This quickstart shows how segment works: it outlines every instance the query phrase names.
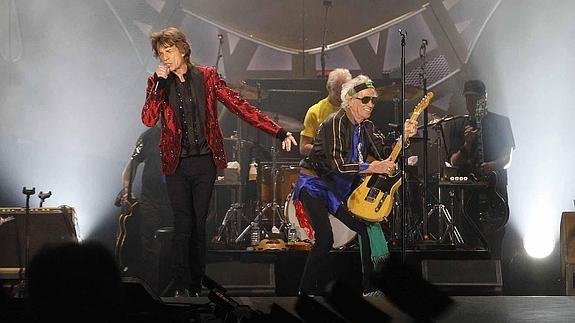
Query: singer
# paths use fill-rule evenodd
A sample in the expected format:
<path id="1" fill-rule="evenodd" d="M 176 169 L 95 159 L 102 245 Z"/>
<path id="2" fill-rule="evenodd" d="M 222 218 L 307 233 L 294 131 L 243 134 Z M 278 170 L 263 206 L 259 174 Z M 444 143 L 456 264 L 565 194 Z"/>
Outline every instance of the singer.
<path id="1" fill-rule="evenodd" d="M 161 164 L 174 217 L 173 253 L 174 257 L 173 277 L 174 297 L 198 295 L 201 290 L 201 282 L 205 272 L 206 239 L 205 234 L 205 224 L 217 170 L 227 167 L 223 141 L 223 135 L 218 123 L 216 100 L 254 127 L 282 140 L 282 148 L 290 150 L 292 144 L 297 145 L 293 136 L 227 86 L 219 77 L 216 68 L 194 65 L 190 61 L 191 47 L 183 33 L 176 28 L 172 27 L 152 33 L 150 38 L 154 56 L 161 61 L 154 74 L 148 77 L 146 98 L 141 115 L 143 123 L 149 127 L 153 126 L 162 118 L 160 146 Z"/>

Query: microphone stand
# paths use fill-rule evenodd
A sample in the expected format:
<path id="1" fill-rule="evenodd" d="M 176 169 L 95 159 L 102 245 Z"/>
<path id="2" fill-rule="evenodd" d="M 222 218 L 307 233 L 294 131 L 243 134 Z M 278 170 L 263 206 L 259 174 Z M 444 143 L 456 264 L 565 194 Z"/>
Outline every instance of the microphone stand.
<path id="1" fill-rule="evenodd" d="M 21 287 L 19 291 L 20 296 L 24 296 L 23 294 L 25 290 L 25 281 L 23 277 L 23 273 L 24 269 L 28 270 L 29 262 L 30 237 L 29 230 L 30 204 L 30 196 L 35 194 L 35 188 L 29 189 L 23 187 L 22 193 L 26 195 L 25 220 L 25 256 L 24 267 L 20 263 L 19 275 L 19 279 L 21 283 Z"/>
<path id="2" fill-rule="evenodd" d="M 322 43 L 320 58 L 321 66 L 321 77 L 324 78 L 326 77 L 325 72 L 325 67 L 326 63 L 325 59 L 326 55 L 325 51 L 326 45 L 326 39 L 328 30 L 327 29 L 327 25 L 328 13 L 329 9 L 332 5 L 332 1 L 323 1 L 323 4 L 326 8 L 325 12 L 324 25 Z"/>
<path id="3" fill-rule="evenodd" d="M 40 203 L 39 207 L 42 208 L 43 206 L 44 201 L 52 195 L 51 191 L 45 193 L 41 191 L 38 196 L 40 199 L 41 200 Z M 129 193 L 128 191 L 128 195 L 129 197 Z"/>
<path id="4" fill-rule="evenodd" d="M 423 172 L 423 193 L 422 200 L 423 198 L 422 208 L 423 232 L 422 236 L 424 241 L 429 240 L 429 227 L 427 215 L 428 191 L 427 193 L 428 183 L 428 145 L 427 147 L 428 139 L 428 109 L 423 110 L 423 141 L 424 145 L 423 150 L 423 163 L 424 167 Z M 429 42 L 425 39 L 422 39 L 422 43 L 420 49 L 420 57 L 422 60 L 421 71 L 419 75 L 422 83 L 423 91 L 423 96 L 427 95 L 427 81 L 425 67 L 426 69 L 426 48 Z M 437 166 L 441 168 L 441 164 Z"/>
<path id="5" fill-rule="evenodd" d="M 407 183 L 406 179 L 405 166 L 406 161 L 405 154 L 405 129 L 403 125 L 403 120 L 406 120 L 405 111 L 405 46 L 406 42 L 405 40 L 407 35 L 406 31 L 399 29 L 401 39 L 401 110 L 402 122 L 399 123 L 399 129 L 402 134 L 401 153 L 402 158 L 400 166 L 402 185 L 401 184 L 402 191 L 401 195 L 402 203 L 402 218 L 401 222 L 402 244 L 401 253 L 402 251 L 402 264 L 406 264 L 406 187 Z"/>

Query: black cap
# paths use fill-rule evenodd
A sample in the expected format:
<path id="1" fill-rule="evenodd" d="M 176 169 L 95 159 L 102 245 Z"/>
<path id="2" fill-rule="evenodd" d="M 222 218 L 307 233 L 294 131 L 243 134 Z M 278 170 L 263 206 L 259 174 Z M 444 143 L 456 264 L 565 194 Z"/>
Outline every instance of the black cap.
<path id="1" fill-rule="evenodd" d="M 466 95 L 470 94 L 471 95 L 477 95 L 482 96 L 486 94 L 486 91 L 484 83 L 480 80 L 469 80 L 465 82 L 464 87 L 463 94 Z"/>

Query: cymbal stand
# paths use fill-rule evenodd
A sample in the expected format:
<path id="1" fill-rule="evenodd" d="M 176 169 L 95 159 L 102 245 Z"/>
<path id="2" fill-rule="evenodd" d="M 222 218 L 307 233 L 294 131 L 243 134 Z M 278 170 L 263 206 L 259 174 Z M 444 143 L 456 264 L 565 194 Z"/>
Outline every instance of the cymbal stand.
<path id="1" fill-rule="evenodd" d="M 235 202 L 231 204 L 224 217 L 219 227 L 217 228 L 216 233 L 212 239 L 213 242 L 221 242 L 223 236 L 226 236 L 225 240 L 226 244 L 237 243 L 239 239 L 233 240 L 234 236 L 238 235 L 239 231 L 239 226 L 242 219 L 248 220 L 244 215 L 243 191 L 244 183 L 244 176 L 242 176 L 242 147 L 243 143 L 242 134 L 242 128 L 241 119 L 237 117 L 237 122 L 236 141 L 234 145 L 233 152 L 234 160 L 238 162 L 239 166 L 238 175 L 239 179 L 235 191 Z M 228 234 L 223 234 L 225 230 Z"/>
<path id="2" fill-rule="evenodd" d="M 438 219 L 439 242 L 442 243 L 448 240 L 452 246 L 462 245 L 464 241 L 455 223 L 455 191 L 450 188 L 449 195 L 450 197 L 451 213 L 448 209 L 442 202 L 442 189 L 441 185 L 438 185 L 438 196 L 437 203 L 433 205 L 427 215 L 427 219 L 436 214 Z M 445 116 L 435 124 L 434 128 L 436 132 L 437 154 L 438 173 L 437 177 L 439 181 L 443 178 L 442 153 L 442 142 L 444 142 L 443 122 L 447 120 Z"/>

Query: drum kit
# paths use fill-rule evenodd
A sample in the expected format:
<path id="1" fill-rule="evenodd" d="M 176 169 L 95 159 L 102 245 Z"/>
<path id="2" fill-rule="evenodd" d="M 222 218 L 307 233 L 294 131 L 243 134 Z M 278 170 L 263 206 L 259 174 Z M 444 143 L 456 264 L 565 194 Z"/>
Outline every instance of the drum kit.
<path id="1" fill-rule="evenodd" d="M 239 187 L 236 191 L 235 203 L 232 203 L 218 227 L 212 241 L 217 242 L 225 242 L 229 248 L 244 248 L 262 250 L 262 246 L 275 250 L 285 250 L 282 243 L 274 240 L 284 240 L 288 251 L 292 245 L 298 251 L 303 244 L 308 251 L 314 241 L 313 230 L 302 227 L 298 218 L 296 204 L 293 199 L 293 189 L 300 173 L 299 161 L 279 160 L 277 142 L 275 139 L 269 148 L 271 161 L 261 161 L 257 166 L 257 175 L 256 179 L 257 193 L 254 210 L 249 210 L 245 206 L 242 188 L 247 185 L 240 175 Z M 462 244 L 463 240 L 455 225 L 454 212 L 439 202 L 431 206 L 427 217 L 435 216 L 443 222 L 443 228 L 437 239 L 443 242 L 447 241 L 452 244 Z M 330 215 L 334 244 L 333 249 L 343 249 L 352 246 L 356 239 L 357 233 L 350 229 L 335 217 Z M 242 159 L 242 148 L 246 145 L 257 145 L 253 142 L 242 138 L 241 125 L 238 120 L 238 129 L 233 136 L 223 139 L 232 145 L 232 159 L 238 162 L 241 169 L 244 165 Z M 300 132 L 303 127 L 302 121 L 273 111 L 262 111 L 286 130 L 292 132 Z M 238 86 L 233 86 L 245 99 L 260 100 L 266 97 L 267 92 L 257 87 L 242 84 Z M 377 88 L 379 97 L 396 105 L 400 87 L 392 85 Z M 397 216 L 392 216 L 393 221 L 383 224 L 386 235 L 392 240 L 398 236 L 400 227 L 397 227 Z M 439 138 L 439 132 L 443 124 L 460 116 L 432 119 L 427 126 L 437 130 L 438 136 L 435 140 L 445 142 L 443 138 Z M 421 96 L 422 90 L 416 87 L 406 87 L 406 101 Z M 421 230 L 422 218 L 414 220 L 417 224 L 411 227 L 410 231 Z M 410 239 L 415 240 L 423 235 L 418 232 L 408 232 Z M 394 206 L 393 214 L 399 215 L 401 206 L 399 202 Z M 441 143 L 437 143 L 438 159 L 443 155 Z M 402 201 L 398 197 L 395 201 Z"/>
<path id="2" fill-rule="evenodd" d="M 279 160 L 278 156 L 279 150 L 275 139 L 269 148 L 271 161 L 261 161 L 257 166 L 257 196 L 256 207 L 252 216 L 248 214 L 250 210 L 244 205 L 243 186 L 247 185 L 240 175 L 239 186 L 236 190 L 235 202 L 231 204 L 223 219 L 219 221 L 212 240 L 213 243 L 225 243 L 229 247 L 243 247 L 249 241 L 249 248 L 261 250 L 261 246 L 280 246 L 274 242 L 274 238 L 284 240 L 288 249 L 309 249 L 313 243 L 313 232 L 307 232 L 301 227 L 296 215 L 292 193 L 294 187 L 300 173 L 299 160 Z M 357 234 L 337 219 L 330 215 L 330 219 L 334 235 L 333 247 L 337 249 L 346 248 L 355 238 Z M 232 145 L 232 152 L 231 159 L 238 162 L 241 169 L 244 164 L 242 160 L 242 146 L 255 144 L 254 142 L 242 138 L 241 125 L 238 121 L 238 129 L 230 138 L 224 138 L 224 142 Z M 287 131 L 298 132 L 303 129 L 303 123 L 295 118 L 271 111 L 262 111 Z M 245 84 L 232 87 L 245 99 L 258 100 L 266 97 L 267 91 Z M 237 228 L 246 223 L 242 231 Z M 275 251 L 275 247 L 268 247 Z"/>

